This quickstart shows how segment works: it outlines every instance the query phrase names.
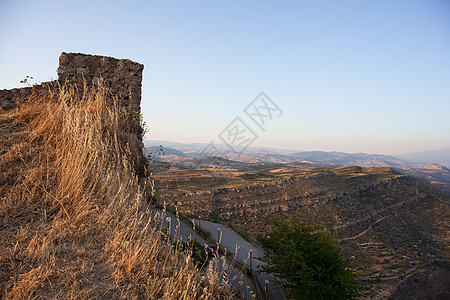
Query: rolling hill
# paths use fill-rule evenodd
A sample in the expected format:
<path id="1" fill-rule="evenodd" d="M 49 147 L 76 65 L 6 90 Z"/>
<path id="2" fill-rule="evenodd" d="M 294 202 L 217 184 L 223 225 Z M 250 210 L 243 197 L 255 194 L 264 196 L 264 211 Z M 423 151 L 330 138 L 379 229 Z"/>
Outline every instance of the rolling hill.
<path id="1" fill-rule="evenodd" d="M 401 169 L 416 165 L 413 163 L 398 159 L 392 156 L 376 154 L 357 153 L 353 154 L 338 152 L 310 151 L 307 152 L 299 152 L 286 155 L 290 158 L 299 161 L 305 161 L 331 165 L 336 165 L 347 166 L 354 165 L 364 167 L 389 167 Z"/>
<path id="2" fill-rule="evenodd" d="M 446 149 L 427 151 L 412 153 L 397 155 L 395 155 L 397 158 L 414 162 L 422 164 L 426 164 L 437 163 L 450 168 L 450 148 L 446 148 Z"/>

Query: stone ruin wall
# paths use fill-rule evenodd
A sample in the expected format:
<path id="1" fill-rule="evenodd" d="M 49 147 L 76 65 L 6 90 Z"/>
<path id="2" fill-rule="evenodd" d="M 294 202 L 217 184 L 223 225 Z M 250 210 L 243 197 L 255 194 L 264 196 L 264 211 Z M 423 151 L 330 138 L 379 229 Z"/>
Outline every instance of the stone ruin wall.
<path id="1" fill-rule="evenodd" d="M 75 85 L 78 91 L 82 91 L 86 82 L 86 87 L 92 87 L 103 81 L 110 90 L 113 95 L 118 98 L 118 102 L 123 106 L 129 107 L 136 112 L 140 112 L 141 93 L 143 69 L 143 65 L 127 59 L 117 59 L 110 57 L 90 55 L 78 53 L 64 53 L 63 51 L 59 59 L 59 66 L 57 70 L 58 76 L 58 80 L 51 82 L 46 82 L 40 85 L 35 86 L 5 90 L 0 90 L 0 106 L 4 109 L 10 109 L 27 98 L 34 92 L 38 92 L 43 88 L 47 89 L 49 86 L 59 84 L 63 85 L 68 84 Z"/>
<path id="2" fill-rule="evenodd" d="M 15 108 L 30 97 L 37 96 L 46 92 L 50 89 L 68 84 L 75 86 L 80 94 L 85 86 L 89 88 L 94 87 L 102 81 L 109 89 L 113 97 L 117 97 L 119 104 L 130 109 L 132 113 L 140 113 L 141 93 L 143 70 L 144 66 L 140 64 L 127 59 L 117 59 L 110 57 L 90 55 L 78 53 L 64 53 L 63 51 L 59 59 L 59 66 L 57 70 L 58 76 L 58 80 L 47 82 L 29 87 L 0 90 L 0 110 L 10 110 Z M 139 176 L 145 176 L 145 167 L 146 161 L 142 153 L 140 157 L 136 158 L 135 167 Z M 143 145 L 141 138 L 142 132 L 136 132 L 138 148 L 142 149 Z"/>
<path id="3" fill-rule="evenodd" d="M 140 112 L 141 93 L 143 69 L 143 65 L 127 59 L 118 59 L 102 56 L 97 56 L 74 53 L 62 53 L 59 59 L 58 80 L 61 83 L 68 83 L 76 86 L 78 90 L 83 90 L 85 81 L 88 87 L 94 86 L 103 81 L 110 90 L 114 96 L 118 98 L 118 102 L 122 105 L 130 108 L 136 112 Z"/>

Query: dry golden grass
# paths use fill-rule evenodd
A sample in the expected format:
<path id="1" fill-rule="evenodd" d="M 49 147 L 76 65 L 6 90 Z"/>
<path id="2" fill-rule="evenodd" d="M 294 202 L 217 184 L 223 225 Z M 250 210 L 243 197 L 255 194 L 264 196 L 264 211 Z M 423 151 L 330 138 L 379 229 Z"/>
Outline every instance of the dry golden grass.
<path id="1" fill-rule="evenodd" d="M 178 252 L 164 240 L 159 219 L 147 205 L 144 195 L 144 188 L 139 185 L 133 167 L 135 157 L 140 150 L 135 146 L 137 137 L 130 128 L 130 118 L 126 110 L 115 105 L 106 105 L 109 93 L 103 88 L 84 94 L 80 100 L 70 88 L 60 87 L 57 92 L 48 92 L 47 96 L 33 97 L 14 112 L 0 112 L 0 295 L 6 299 L 97 299 L 226 299 L 234 297 L 226 284 L 219 284 L 214 274 L 200 273 L 193 265 L 190 258 Z"/>

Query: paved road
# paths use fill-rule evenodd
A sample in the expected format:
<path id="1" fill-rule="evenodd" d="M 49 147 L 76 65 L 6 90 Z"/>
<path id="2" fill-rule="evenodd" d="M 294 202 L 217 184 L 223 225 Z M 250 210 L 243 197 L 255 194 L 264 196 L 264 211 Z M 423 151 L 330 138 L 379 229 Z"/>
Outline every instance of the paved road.
<path id="1" fill-rule="evenodd" d="M 248 295 L 250 291 L 256 291 L 257 289 L 253 282 L 253 280 L 246 275 L 244 271 L 237 267 L 232 265 L 229 261 L 226 261 L 225 257 L 219 257 L 219 259 L 214 259 L 209 262 L 212 264 L 213 269 L 217 270 L 220 280 L 226 279 L 233 289 L 238 290 L 244 297 L 244 299 L 251 299 Z M 187 224 L 176 218 L 176 216 L 169 212 L 165 212 L 158 210 L 155 212 L 160 214 L 161 222 L 163 228 L 168 228 L 170 224 L 172 239 L 177 240 L 186 241 L 193 238 L 202 245 L 204 245 L 208 243 L 192 229 L 192 224 Z"/>
<path id="2" fill-rule="evenodd" d="M 200 236 L 196 235 L 192 228 L 192 224 L 188 225 L 176 218 L 176 216 L 169 212 L 165 212 L 158 210 L 155 212 L 158 213 L 159 212 L 163 228 L 168 228 L 170 223 L 171 232 L 170 233 L 172 237 L 177 240 L 186 241 L 195 238 L 202 246 L 208 243 Z"/>
<path id="3" fill-rule="evenodd" d="M 264 256 L 262 251 L 250 243 L 245 240 L 238 234 L 232 230 L 220 224 L 215 223 L 203 220 L 200 220 L 200 227 L 211 232 L 213 236 L 216 240 L 218 236 L 221 236 L 220 244 L 236 255 L 239 260 L 250 268 L 251 264 L 252 273 L 256 271 L 265 263 L 255 259 L 256 258 Z M 270 283 L 267 285 L 268 295 L 271 300 L 286 299 L 284 293 L 273 285 L 273 278 L 272 274 L 262 273 L 258 275 L 254 273 L 262 289 L 266 289 L 266 279 Z M 252 253 L 252 260 L 250 260 L 250 250 Z M 198 225 L 199 221 L 194 220 Z"/>

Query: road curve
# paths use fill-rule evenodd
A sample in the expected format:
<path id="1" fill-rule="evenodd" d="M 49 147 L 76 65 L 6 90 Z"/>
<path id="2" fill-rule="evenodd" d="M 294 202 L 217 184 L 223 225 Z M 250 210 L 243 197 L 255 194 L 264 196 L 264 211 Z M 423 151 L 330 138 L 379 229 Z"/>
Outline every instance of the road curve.
<path id="1" fill-rule="evenodd" d="M 265 273 L 256 274 L 260 267 L 265 263 L 255 259 L 264 256 L 263 252 L 252 244 L 243 239 L 239 234 L 221 224 L 211 222 L 202 220 L 195 220 L 196 224 L 205 230 L 209 231 L 216 240 L 220 235 L 220 244 L 229 251 L 236 254 L 237 259 L 248 266 L 249 270 L 251 268 L 253 273 L 256 277 L 262 289 L 266 289 L 266 280 L 268 280 L 267 291 L 269 299 L 274 300 L 281 300 L 286 299 L 285 295 L 280 289 L 275 287 L 273 281 L 273 275 Z M 252 253 L 252 260 L 250 260 L 250 249 Z"/>
<path id="2" fill-rule="evenodd" d="M 188 225 L 179 219 L 173 214 L 169 212 L 164 212 L 160 210 L 155 210 L 156 213 L 160 215 L 161 223 L 162 228 L 171 228 L 170 233 L 174 240 L 187 241 L 193 238 L 202 245 L 207 244 L 207 241 L 193 231 L 191 223 Z M 248 294 L 250 290 L 255 291 L 258 289 L 254 284 L 252 279 L 247 277 L 244 270 L 232 265 L 228 260 L 226 264 L 231 266 L 225 274 L 226 279 L 233 289 L 239 291 L 245 300 L 250 298 Z M 219 259 L 214 259 L 209 262 L 218 264 L 213 266 L 213 270 L 216 270 L 219 274 L 219 279 L 222 280 L 224 276 L 223 265 L 224 261 L 224 257 L 219 257 Z"/>

